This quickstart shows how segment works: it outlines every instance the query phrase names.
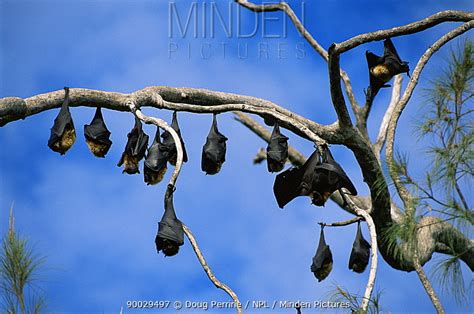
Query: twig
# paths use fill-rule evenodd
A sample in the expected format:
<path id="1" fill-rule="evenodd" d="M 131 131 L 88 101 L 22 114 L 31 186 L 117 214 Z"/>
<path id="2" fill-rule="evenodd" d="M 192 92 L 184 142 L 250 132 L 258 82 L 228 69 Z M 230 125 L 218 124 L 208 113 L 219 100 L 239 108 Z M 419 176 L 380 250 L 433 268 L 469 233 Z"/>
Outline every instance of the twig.
<path id="1" fill-rule="evenodd" d="M 337 227 L 346 226 L 360 221 L 364 220 L 364 218 L 360 216 L 359 216 L 352 218 L 352 219 L 340 222 L 329 223 L 319 222 L 317 223 L 320 225 L 326 227 Z"/>
<path id="2" fill-rule="evenodd" d="M 400 99 L 402 83 L 403 81 L 403 75 L 397 75 L 394 81 L 390 103 L 385 113 L 381 123 L 376 141 L 374 145 L 374 149 L 377 156 L 380 162 L 380 155 L 386 140 L 388 125 L 396 105 Z"/>
<path id="3" fill-rule="evenodd" d="M 336 45 L 335 49 L 338 54 L 340 54 L 366 43 L 381 40 L 388 38 L 411 34 L 423 31 L 439 24 L 446 22 L 468 22 L 474 19 L 474 12 L 468 12 L 452 10 L 439 12 L 419 21 L 414 22 L 406 25 L 378 31 L 362 34 L 351 38 L 341 43 Z"/>
<path id="4" fill-rule="evenodd" d="M 417 84 L 422 71 L 426 64 L 435 52 L 438 50 L 449 41 L 466 32 L 474 26 L 474 21 L 470 21 L 449 32 L 443 36 L 427 49 L 418 62 L 414 70 L 411 78 L 400 101 L 397 102 L 393 110 L 387 129 L 386 161 L 389 169 L 389 173 L 402 200 L 406 208 L 410 208 L 410 203 L 413 197 L 406 187 L 403 184 L 395 169 L 395 162 L 393 156 L 394 140 L 398 121 L 412 94 Z"/>
<path id="5" fill-rule="evenodd" d="M 184 232 L 193 248 L 194 251 L 202 267 L 206 273 L 208 277 L 216 287 L 225 291 L 233 300 L 236 306 L 236 310 L 238 314 L 242 314 L 242 306 L 237 295 L 230 287 L 223 283 L 218 280 L 213 273 L 211 269 L 207 263 L 194 237 L 190 229 L 183 223 L 182 224 Z"/>
<path id="6" fill-rule="evenodd" d="M 328 52 L 321 46 L 305 27 L 296 15 L 289 4 L 283 1 L 275 4 L 255 4 L 245 0 L 234 0 L 240 5 L 254 12 L 258 13 L 263 12 L 282 11 L 287 14 L 298 31 L 314 49 L 327 63 L 329 59 Z M 340 74 L 345 86 L 346 93 L 352 106 L 354 113 L 357 114 L 360 109 L 360 107 L 355 97 L 349 77 L 345 71 L 341 69 Z"/>
<path id="7" fill-rule="evenodd" d="M 367 223 L 371 239 L 371 263 L 368 281 L 366 287 L 361 307 L 364 312 L 366 312 L 370 301 L 372 292 L 375 284 L 376 274 L 377 269 L 378 257 L 377 234 L 375 224 L 371 216 L 364 210 L 359 208 L 354 204 L 350 198 L 345 197 L 344 193 L 340 193 L 346 200 L 348 204 L 358 215 L 363 217 Z"/>

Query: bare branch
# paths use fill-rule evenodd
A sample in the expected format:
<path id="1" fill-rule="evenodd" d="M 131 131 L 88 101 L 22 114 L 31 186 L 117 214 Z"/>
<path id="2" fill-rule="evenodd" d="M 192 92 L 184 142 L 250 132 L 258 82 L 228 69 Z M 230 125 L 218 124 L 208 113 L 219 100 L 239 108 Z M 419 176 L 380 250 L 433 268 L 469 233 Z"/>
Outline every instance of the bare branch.
<path id="1" fill-rule="evenodd" d="M 409 192 L 403 184 L 395 170 L 394 163 L 393 153 L 395 133 L 396 131 L 398 121 L 412 94 L 417 84 L 422 71 L 424 67 L 434 53 L 438 50 L 445 44 L 454 38 L 464 33 L 473 27 L 474 27 L 474 21 L 470 21 L 449 32 L 443 36 L 427 49 L 418 62 L 414 70 L 411 78 L 400 101 L 396 103 L 395 107 L 388 125 L 387 134 L 386 161 L 388 165 L 390 175 L 401 198 L 406 208 L 410 208 L 410 204 L 412 197 Z"/>
<path id="2" fill-rule="evenodd" d="M 282 2 L 275 4 L 255 4 L 250 2 L 246 0 L 234 0 L 239 4 L 244 7 L 254 12 L 258 13 L 263 12 L 282 11 L 287 14 L 299 32 L 307 41 L 314 49 L 317 53 L 327 61 L 328 59 L 328 55 L 326 51 L 314 38 L 307 30 L 303 24 L 296 15 L 291 7 L 286 2 Z"/>
<path id="3" fill-rule="evenodd" d="M 378 31 L 362 34 L 354 37 L 339 44 L 336 44 L 334 49 L 336 54 L 341 54 L 347 51 L 366 43 L 409 34 L 420 32 L 445 22 L 468 22 L 474 19 L 474 12 L 468 12 L 452 10 L 447 10 L 432 15 L 422 20 L 411 23 L 406 25 Z"/>
<path id="4" fill-rule="evenodd" d="M 287 14 L 299 32 L 320 56 L 327 62 L 329 58 L 328 52 L 318 43 L 305 27 L 296 15 L 293 10 L 288 3 L 283 1 L 279 3 L 275 4 L 255 4 L 250 2 L 246 0 L 234 0 L 239 4 L 244 7 L 254 12 L 260 13 L 261 12 L 265 12 L 282 11 Z M 360 108 L 354 94 L 350 80 L 346 72 L 341 69 L 340 72 L 340 76 L 342 77 L 345 87 L 346 93 L 348 96 L 353 109 L 355 114 L 357 113 Z"/>
<path id="5" fill-rule="evenodd" d="M 246 126 L 261 138 L 268 143 L 272 134 L 268 130 L 246 114 L 239 112 L 234 112 L 237 120 Z M 306 159 L 302 154 L 291 146 L 288 146 L 288 158 L 292 164 L 299 166 L 303 165 Z"/>
<path id="6" fill-rule="evenodd" d="M 374 149 L 377 155 L 380 161 L 380 155 L 386 140 L 388 125 L 393 113 L 394 109 L 396 105 L 400 99 L 403 76 L 401 75 L 397 75 L 394 81 L 390 103 L 385 113 L 381 123 L 376 141 L 374 145 Z"/>
<path id="7" fill-rule="evenodd" d="M 332 102 L 338 117 L 341 127 L 346 128 L 352 127 L 352 123 L 347 109 L 344 97 L 342 92 L 341 85 L 341 79 L 340 58 L 339 54 L 335 53 L 335 45 L 333 44 L 329 49 L 329 57 L 328 62 L 330 85 L 330 89 Z"/>
<path id="8" fill-rule="evenodd" d="M 420 264 L 416 246 L 414 248 L 414 266 L 418 276 L 425 290 L 434 306 L 438 314 L 444 314 L 445 312 L 439 299 L 431 284 L 422 267 Z"/>
<path id="9" fill-rule="evenodd" d="M 149 87 L 130 94 L 125 94 L 93 90 L 70 88 L 70 107 L 78 106 L 99 107 L 121 111 L 129 111 L 127 103 L 131 95 L 137 95 L 137 107 L 151 106 L 156 108 L 199 113 L 212 113 L 238 110 L 257 114 L 263 117 L 271 117 L 280 121 L 281 126 L 286 128 L 298 135 L 318 143 L 339 143 L 343 142 L 343 136 L 338 132 L 338 126 L 335 124 L 327 126 L 321 125 L 298 115 L 269 101 L 253 97 L 212 91 L 203 89 L 160 87 Z M 38 95 L 25 99 L 9 97 L 0 99 L 0 125 L 4 125 L 12 121 L 24 118 L 46 110 L 60 107 L 63 100 L 63 90 Z M 154 101 L 155 94 L 160 95 L 163 101 L 157 105 Z"/>
<path id="10" fill-rule="evenodd" d="M 319 222 L 317 223 L 320 225 L 324 227 L 337 227 L 346 226 L 360 221 L 364 220 L 363 217 L 359 216 L 353 218 L 352 219 L 340 222 L 329 223 Z"/>
<path id="11" fill-rule="evenodd" d="M 348 205 L 360 216 L 364 218 L 367 223 L 371 239 L 371 263 L 368 280 L 361 307 L 364 312 L 366 312 L 370 301 L 372 292 L 375 284 L 376 274 L 378 262 L 378 251 L 377 236 L 376 227 L 371 215 L 364 210 L 358 207 L 349 199 L 347 199 Z"/>
<path id="12" fill-rule="evenodd" d="M 183 223 L 182 224 L 184 232 L 188 239 L 202 267 L 211 281 L 216 287 L 225 291 L 233 300 L 236 306 L 236 310 L 238 314 L 242 314 L 242 306 L 237 295 L 230 287 L 223 283 L 218 280 L 213 273 L 211 269 L 207 263 L 197 242 L 194 236 L 189 228 Z"/>

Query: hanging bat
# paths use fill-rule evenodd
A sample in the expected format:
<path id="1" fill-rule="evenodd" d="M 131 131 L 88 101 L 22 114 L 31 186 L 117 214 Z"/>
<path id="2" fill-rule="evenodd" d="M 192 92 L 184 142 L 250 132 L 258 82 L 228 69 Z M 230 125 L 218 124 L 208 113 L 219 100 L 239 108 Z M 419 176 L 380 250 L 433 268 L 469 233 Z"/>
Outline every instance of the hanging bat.
<path id="1" fill-rule="evenodd" d="M 350 256 L 348 268 L 358 273 L 363 273 L 367 266 L 369 262 L 370 249 L 371 247 L 369 243 L 363 238 L 360 226 L 360 222 L 358 222 L 357 232 L 355 238 Z"/>
<path id="2" fill-rule="evenodd" d="M 216 174 L 221 170 L 222 165 L 225 161 L 226 147 L 226 141 L 229 139 L 218 131 L 216 116 L 216 114 L 214 114 L 211 128 L 207 137 L 205 145 L 203 146 L 201 164 L 201 168 L 205 173 L 211 175 Z"/>
<path id="3" fill-rule="evenodd" d="M 269 143 L 267 147 L 267 167 L 269 172 L 279 172 L 283 169 L 287 159 L 288 155 L 288 138 L 280 133 L 279 125 L 278 122 L 275 122 L 274 127 Z"/>
<path id="4" fill-rule="evenodd" d="M 172 136 L 169 132 L 165 131 L 162 135 L 163 142 L 162 144 L 164 145 L 163 149 L 169 152 L 169 158 L 168 160 L 171 165 L 175 166 L 176 164 L 177 153 L 176 152 L 176 148 L 173 137 Z M 187 162 L 188 160 L 187 154 L 183 140 L 181 134 L 177 118 L 177 115 L 176 110 L 173 114 L 172 122 L 171 126 L 177 133 L 180 139 L 182 145 L 183 151 L 183 162 Z"/>
<path id="5" fill-rule="evenodd" d="M 76 138 L 75 130 L 72 118 L 69 109 L 69 88 L 65 86 L 65 97 L 61 108 L 57 116 L 54 121 L 51 131 L 50 137 L 48 141 L 48 145 L 50 149 L 63 155 L 70 149 L 75 142 Z"/>
<path id="6" fill-rule="evenodd" d="M 332 269 L 333 265 L 333 259 L 332 254 L 330 250 L 330 247 L 326 244 L 324 235 L 323 226 L 321 226 L 320 239 L 318 247 L 315 255 L 312 261 L 311 270 L 316 278 L 317 278 L 319 282 L 323 280 L 328 276 Z"/>
<path id="7" fill-rule="evenodd" d="M 110 137 L 111 133 L 107 128 L 104 121 L 100 107 L 97 107 L 95 114 L 92 121 L 89 125 L 84 125 L 84 135 L 86 139 L 86 143 L 90 151 L 97 157 L 104 158 L 110 148 L 112 144 Z"/>
<path id="8" fill-rule="evenodd" d="M 157 252 L 163 251 L 165 256 L 172 256 L 177 254 L 180 246 L 184 245 L 184 231 L 181 222 L 177 219 L 173 204 L 173 198 L 174 188 L 172 185 L 168 185 L 167 190 L 165 196 L 165 211 L 159 224 L 158 231 L 155 241 Z"/>
<path id="9" fill-rule="evenodd" d="M 323 152 L 321 164 L 317 165 L 315 170 L 316 174 L 313 183 L 312 191 L 313 189 L 312 200 L 313 204 L 317 206 L 323 206 L 329 197 L 337 190 L 345 188 L 353 195 L 357 195 L 357 191 L 350 179 L 339 164 L 334 159 L 327 145 L 322 146 Z"/>
<path id="10" fill-rule="evenodd" d="M 374 54 L 366 50 L 366 57 L 369 70 L 370 86 L 367 92 L 367 100 L 368 98 L 371 102 L 380 89 L 386 87 L 391 87 L 385 84 L 394 76 L 401 73 L 407 73 L 409 76 L 409 69 L 408 62 L 401 60 L 391 40 L 387 38 L 384 42 L 384 55 L 381 57 Z"/>
<path id="11" fill-rule="evenodd" d="M 138 163 L 145 155 L 149 137 L 144 132 L 142 128 L 142 124 L 140 120 L 135 116 L 135 125 L 133 129 L 127 134 L 128 140 L 125 149 L 117 166 L 121 166 L 124 165 L 124 169 L 122 173 L 126 173 L 131 174 L 139 173 Z"/>
<path id="12" fill-rule="evenodd" d="M 311 196 L 313 191 L 313 180 L 315 176 L 315 169 L 317 165 L 321 163 L 320 155 L 317 148 L 302 167 L 292 167 L 276 176 L 273 188 L 275 197 L 280 208 L 282 208 L 292 200 L 299 196 Z"/>
<path id="13" fill-rule="evenodd" d="M 158 126 L 157 129 L 154 140 L 148 151 L 144 164 L 144 181 L 149 185 L 154 185 L 160 182 L 163 178 L 167 170 L 168 153 L 167 151 L 163 151 L 159 148 L 163 148 L 161 144 L 160 137 L 160 130 Z"/>

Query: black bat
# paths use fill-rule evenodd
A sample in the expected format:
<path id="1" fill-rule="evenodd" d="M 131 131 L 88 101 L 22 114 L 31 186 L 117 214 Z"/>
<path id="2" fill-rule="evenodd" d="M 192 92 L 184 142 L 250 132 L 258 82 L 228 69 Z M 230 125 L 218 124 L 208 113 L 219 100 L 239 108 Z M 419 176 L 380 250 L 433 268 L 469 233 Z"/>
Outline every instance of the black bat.
<path id="1" fill-rule="evenodd" d="M 51 131 L 50 137 L 48 141 L 48 145 L 50 149 L 63 155 L 71 148 L 74 143 L 76 139 L 76 135 L 74 126 L 72 118 L 69 109 L 69 88 L 65 86 L 65 97 L 61 108 L 57 116 L 54 121 Z"/>
<path id="2" fill-rule="evenodd" d="M 355 238 L 350 256 L 348 268 L 358 273 L 363 273 L 367 266 L 369 262 L 370 249 L 371 247 L 369 243 L 363 238 L 360 226 L 360 222 L 358 222 L 357 232 Z"/>
<path id="3" fill-rule="evenodd" d="M 167 190 L 165 196 L 165 211 L 159 224 L 158 231 L 155 241 L 157 252 L 163 251 L 166 256 L 172 256 L 177 254 L 180 246 L 184 245 L 184 231 L 181 222 L 177 219 L 173 204 L 173 198 L 174 188 L 172 185 L 168 185 Z"/>
<path id="4" fill-rule="evenodd" d="M 216 116 L 214 113 L 213 118 L 213 122 L 202 151 L 201 168 L 207 174 L 211 175 L 216 174 L 220 171 L 222 165 L 225 161 L 226 147 L 226 141 L 229 139 L 218 131 Z"/>
<path id="5" fill-rule="evenodd" d="M 321 163 L 320 156 L 317 148 L 310 157 L 306 161 L 302 167 L 292 167 L 276 176 L 273 188 L 275 197 L 280 208 L 282 208 L 292 200 L 299 196 L 311 196 L 316 166 Z"/>
<path id="6" fill-rule="evenodd" d="M 138 164 L 140 160 L 144 158 L 149 139 L 148 135 L 143 132 L 141 121 L 135 116 L 135 125 L 133 129 L 127 134 L 128 140 L 125 149 L 122 155 L 120 160 L 117 165 L 120 166 L 124 165 L 123 173 L 134 174 L 139 172 Z"/>
<path id="7" fill-rule="evenodd" d="M 155 136 L 154 140 L 148 151 L 144 164 L 144 181 L 149 185 L 153 185 L 159 183 L 163 178 L 167 170 L 168 152 L 162 150 L 163 146 L 160 140 L 160 130 L 158 126 Z"/>
<path id="8" fill-rule="evenodd" d="M 97 107 L 95 114 L 92 121 L 89 125 L 84 125 L 84 135 L 88 146 L 90 151 L 97 157 L 103 158 L 107 153 L 112 145 L 112 141 L 110 139 L 111 132 L 107 128 L 104 121 L 100 107 Z"/>
<path id="9" fill-rule="evenodd" d="M 327 145 L 322 145 L 323 152 L 322 159 L 322 163 L 316 166 L 316 175 L 313 181 L 312 191 L 313 189 L 312 200 L 313 204 L 317 206 L 323 206 L 332 193 L 345 187 L 353 195 L 357 195 L 357 191 L 350 179 L 339 164 L 334 159 Z"/>
<path id="10" fill-rule="evenodd" d="M 176 148 L 173 137 L 172 136 L 169 132 L 165 131 L 162 135 L 163 143 L 161 144 L 165 147 L 162 149 L 168 151 L 169 155 L 169 157 L 168 161 L 169 161 L 171 165 L 175 166 L 176 164 L 177 153 L 176 152 Z M 177 133 L 180 139 L 182 145 L 183 151 L 183 162 L 187 162 L 188 158 L 183 139 L 182 138 L 177 118 L 177 115 L 176 110 L 173 114 L 172 122 L 171 126 Z"/>
<path id="11" fill-rule="evenodd" d="M 269 172 L 279 172 L 283 169 L 287 159 L 288 155 L 288 137 L 280 133 L 279 125 L 278 122 L 275 122 L 273 131 L 269 142 L 267 148 L 267 167 Z"/>
<path id="12" fill-rule="evenodd" d="M 387 38 L 384 42 L 384 55 L 381 57 L 374 54 L 366 50 L 366 57 L 369 70 L 370 86 L 367 92 L 368 101 L 373 99 L 381 88 L 387 87 L 391 86 L 385 84 L 394 76 L 401 73 L 407 73 L 409 76 L 409 69 L 408 62 L 401 60 L 391 40 Z"/>
<path id="13" fill-rule="evenodd" d="M 320 239 L 318 247 L 315 255 L 313 258 L 311 266 L 311 270 L 316 278 L 317 278 L 319 282 L 323 280 L 328 276 L 332 269 L 333 265 L 333 259 L 332 254 L 328 245 L 326 244 L 323 229 L 325 228 L 321 225 Z"/>

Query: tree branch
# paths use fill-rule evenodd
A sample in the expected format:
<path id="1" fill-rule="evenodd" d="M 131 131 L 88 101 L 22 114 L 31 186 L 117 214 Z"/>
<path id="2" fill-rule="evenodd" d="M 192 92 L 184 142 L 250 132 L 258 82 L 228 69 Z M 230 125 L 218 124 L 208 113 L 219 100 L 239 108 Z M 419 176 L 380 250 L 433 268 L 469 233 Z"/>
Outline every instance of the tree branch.
<path id="1" fill-rule="evenodd" d="M 385 113 L 379 129 L 378 135 L 374 147 L 375 152 L 377 155 L 380 161 L 380 155 L 386 140 L 388 125 L 393 113 L 394 109 L 396 105 L 400 99 L 403 76 L 401 75 L 397 75 L 394 81 L 390 103 Z"/>
<path id="2" fill-rule="evenodd" d="M 411 97 L 412 94 L 417 84 L 422 71 L 432 55 L 446 43 L 474 27 L 474 21 L 470 21 L 449 32 L 443 36 L 427 49 L 418 62 L 414 70 L 411 78 L 400 101 L 396 103 L 387 128 L 387 135 L 386 160 L 389 170 L 390 175 L 401 198 L 406 208 L 410 207 L 410 203 L 413 198 L 401 181 L 395 169 L 393 153 L 395 134 L 399 118 Z"/>
<path id="3" fill-rule="evenodd" d="M 267 12 L 282 11 L 287 14 L 298 31 L 321 57 L 328 63 L 329 57 L 328 52 L 318 43 L 305 27 L 296 15 L 293 10 L 288 3 L 282 1 L 276 4 L 255 4 L 250 2 L 246 0 L 234 0 L 239 4 L 244 7 L 256 13 Z M 355 97 L 350 80 L 346 72 L 341 69 L 340 72 L 340 76 L 342 77 L 345 87 L 346 92 L 355 114 L 359 111 L 360 107 Z"/>
<path id="4" fill-rule="evenodd" d="M 356 47 L 369 42 L 382 40 L 388 38 L 411 34 L 423 31 L 445 22 L 468 22 L 474 19 L 474 13 L 454 10 L 447 10 L 432 15 L 422 20 L 411 23 L 406 25 L 378 31 L 362 34 L 351 38 L 339 44 L 336 44 L 334 49 L 336 54 L 341 54 Z"/>
<path id="5" fill-rule="evenodd" d="M 148 87 L 130 94 L 126 94 L 75 88 L 70 88 L 70 107 L 78 106 L 99 107 L 120 111 L 129 111 L 127 104 L 130 97 L 137 95 L 137 107 L 149 106 L 157 108 L 198 113 L 211 113 L 233 111 L 237 110 L 253 113 L 265 117 L 271 117 L 280 121 L 281 126 L 286 128 L 298 135 L 318 143 L 341 143 L 344 139 L 338 130 L 337 124 L 325 126 L 316 123 L 279 106 L 269 101 L 253 97 L 227 93 L 218 92 L 202 89 L 162 87 Z M 10 97 L 0 99 L 0 126 L 19 119 L 23 119 L 46 110 L 60 107 L 64 97 L 62 90 L 30 97 L 25 99 Z M 163 100 L 158 107 L 154 100 L 155 94 L 159 95 Z"/>
<path id="6" fill-rule="evenodd" d="M 182 224 L 184 232 L 190 243 L 202 267 L 206 273 L 208 277 L 213 283 L 216 287 L 225 291 L 233 300 L 236 306 L 236 310 L 238 314 L 242 314 L 242 306 L 237 295 L 230 287 L 223 283 L 218 280 L 213 273 L 211 269 L 207 263 L 194 236 L 189 228 L 183 222 Z"/>

